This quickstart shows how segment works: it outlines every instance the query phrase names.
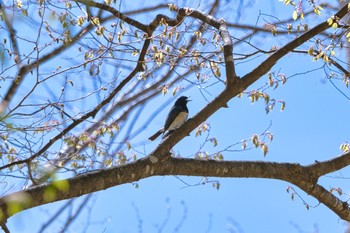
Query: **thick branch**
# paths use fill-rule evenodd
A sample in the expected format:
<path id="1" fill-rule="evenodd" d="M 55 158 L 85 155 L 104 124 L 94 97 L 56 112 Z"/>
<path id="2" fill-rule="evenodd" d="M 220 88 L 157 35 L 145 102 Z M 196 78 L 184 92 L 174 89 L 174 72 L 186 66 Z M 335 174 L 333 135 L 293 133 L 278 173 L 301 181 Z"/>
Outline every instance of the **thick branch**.
<path id="1" fill-rule="evenodd" d="M 317 177 L 334 172 L 346 167 L 346 166 L 350 165 L 350 151 L 342 155 L 326 161 L 324 161 L 321 163 L 317 161 L 313 164 L 308 166 L 309 169 L 313 171 L 313 172 Z"/>
<path id="2" fill-rule="evenodd" d="M 226 80 L 228 84 L 228 85 L 233 86 L 236 82 L 240 82 L 236 74 L 234 65 L 234 61 L 232 53 L 233 49 L 233 44 L 232 42 L 230 33 L 228 32 L 225 20 L 221 19 L 220 20 L 216 19 L 210 15 L 204 13 L 194 9 L 190 8 L 181 8 L 179 11 L 178 21 L 179 20 L 179 16 L 182 16 L 188 14 L 188 16 L 199 19 L 203 22 L 205 22 L 219 30 L 219 33 L 223 40 L 224 46 L 225 70 L 226 68 Z"/>
<path id="3" fill-rule="evenodd" d="M 341 218 L 349 222 L 350 220 L 350 209 L 348 203 L 342 201 L 331 193 L 331 192 L 325 189 L 325 188 L 318 184 L 314 184 L 314 185 L 306 183 L 302 183 L 304 184 L 295 184 L 297 185 L 303 190 L 310 195 L 314 197 L 321 203 L 325 205 L 335 213 Z"/>
<path id="4" fill-rule="evenodd" d="M 318 172 L 316 165 L 306 166 L 302 166 L 298 164 L 269 162 L 233 161 L 198 160 L 194 159 L 174 158 L 170 158 L 160 163 L 154 163 L 148 156 L 129 164 L 118 167 L 92 172 L 74 177 L 67 180 L 69 184 L 69 189 L 65 191 L 56 190 L 56 196 L 55 200 L 51 200 L 45 197 L 46 190 L 54 185 L 48 184 L 37 186 L 0 198 L 0 207 L 6 219 L 16 213 L 9 213 L 7 206 L 14 202 L 23 204 L 23 210 L 60 200 L 69 199 L 98 191 L 107 189 L 118 185 L 132 182 L 152 176 L 177 175 L 192 176 L 226 177 L 245 178 L 266 178 L 282 180 L 295 184 L 309 194 L 315 197 L 322 203 L 326 205 L 343 219 L 350 221 L 350 212 L 346 202 L 343 202 L 319 185 L 315 183 L 318 177 L 315 176 Z M 317 164 L 329 164 L 333 161 L 324 161 Z M 26 203 L 22 200 L 14 197 L 26 197 Z M 349 163 L 348 159 L 343 156 L 339 156 Z M 337 163 L 338 157 L 332 162 Z"/>

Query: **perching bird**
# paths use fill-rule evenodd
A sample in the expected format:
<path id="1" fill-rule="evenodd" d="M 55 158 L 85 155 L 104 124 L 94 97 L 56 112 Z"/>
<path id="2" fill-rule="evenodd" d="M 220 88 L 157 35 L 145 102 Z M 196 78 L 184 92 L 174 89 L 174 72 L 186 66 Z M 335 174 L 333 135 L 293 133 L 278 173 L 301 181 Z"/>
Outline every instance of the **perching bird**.
<path id="1" fill-rule="evenodd" d="M 167 117 L 163 128 L 162 128 L 148 139 L 152 141 L 162 134 L 163 133 L 163 138 L 167 136 L 176 129 L 180 127 L 180 126 L 184 124 L 188 117 L 188 109 L 186 105 L 190 100 L 185 96 L 180 96 L 176 101 L 174 105 L 170 111 Z M 164 135 L 164 134 L 167 130 L 168 132 Z"/>

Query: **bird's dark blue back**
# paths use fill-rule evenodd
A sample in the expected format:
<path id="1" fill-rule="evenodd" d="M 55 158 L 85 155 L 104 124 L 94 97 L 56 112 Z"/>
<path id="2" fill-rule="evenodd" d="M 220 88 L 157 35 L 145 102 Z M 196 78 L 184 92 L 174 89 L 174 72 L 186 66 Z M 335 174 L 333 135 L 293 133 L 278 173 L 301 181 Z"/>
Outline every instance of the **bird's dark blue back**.
<path id="1" fill-rule="evenodd" d="M 172 123 L 173 125 L 174 121 L 176 126 L 177 125 L 175 121 L 175 120 L 177 120 L 183 123 L 187 119 L 188 113 L 187 103 L 188 101 L 188 97 L 184 96 L 180 96 L 176 101 L 174 105 L 170 111 L 165 122 L 164 129 L 164 131 L 168 130 Z M 180 116 L 186 118 L 186 119 L 178 118 Z M 187 113 L 187 114 L 180 114 L 182 113 Z M 170 129 L 170 130 L 174 130 L 172 129 Z"/>

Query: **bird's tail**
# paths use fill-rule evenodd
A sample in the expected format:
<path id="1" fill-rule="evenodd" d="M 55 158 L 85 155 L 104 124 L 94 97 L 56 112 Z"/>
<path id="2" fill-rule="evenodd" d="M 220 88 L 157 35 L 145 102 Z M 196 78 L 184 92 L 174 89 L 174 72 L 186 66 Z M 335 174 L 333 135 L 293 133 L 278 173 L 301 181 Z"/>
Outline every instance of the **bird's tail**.
<path id="1" fill-rule="evenodd" d="M 148 138 L 150 141 L 153 141 L 161 135 L 164 131 L 165 130 L 161 129 L 160 130 L 155 133 L 155 134 Z"/>

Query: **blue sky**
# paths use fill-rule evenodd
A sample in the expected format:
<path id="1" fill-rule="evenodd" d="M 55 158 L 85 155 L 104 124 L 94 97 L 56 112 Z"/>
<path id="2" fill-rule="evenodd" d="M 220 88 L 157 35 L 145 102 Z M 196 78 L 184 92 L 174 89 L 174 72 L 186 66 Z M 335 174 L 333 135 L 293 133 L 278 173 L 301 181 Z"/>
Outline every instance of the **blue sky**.
<path id="1" fill-rule="evenodd" d="M 202 177 L 169 177 L 154 177 L 139 181 L 137 189 L 134 184 L 126 184 L 96 193 L 88 205 L 91 209 L 91 218 L 87 232 L 158 232 L 160 228 L 165 232 L 240 232 L 344 232 L 347 225 L 330 210 L 292 185 L 300 196 L 293 200 L 286 190 L 291 184 L 282 181 L 262 179 L 209 178 L 210 181 L 219 181 L 221 185 L 219 191 L 212 187 L 211 182 L 204 185 L 195 185 L 201 182 Z M 266 115 L 263 99 L 253 104 L 246 95 L 239 99 L 235 98 L 228 103 L 229 108 L 220 110 L 206 121 L 211 125 L 210 134 L 218 139 L 219 144 L 216 148 L 206 147 L 212 153 L 229 145 L 263 132 L 270 126 L 269 131 L 275 136 L 269 147 L 269 152 L 265 158 L 260 149 L 241 152 L 222 152 L 226 160 L 254 160 L 288 162 L 307 164 L 332 158 L 340 154 L 339 145 L 349 139 L 350 126 L 346 122 L 350 112 L 348 106 L 349 102 L 330 82 L 322 69 L 309 73 L 302 73 L 323 66 L 323 61 L 314 62 L 309 55 L 289 54 L 275 65 L 271 71 L 284 73 L 288 79 L 285 85 L 280 85 L 275 91 L 271 88 L 268 92 L 272 98 L 286 101 L 286 108 L 281 112 L 278 103 L 274 110 Z M 65 202 L 59 202 L 24 211 L 9 219 L 9 228 L 16 232 L 36 232 L 46 218 Z M 281 2 L 276 2 L 274 7 L 263 1 L 256 1 L 240 19 L 248 24 L 256 24 L 258 12 L 269 14 L 285 19 L 292 14 L 293 8 L 284 6 Z M 134 142 L 145 142 L 141 147 L 146 153 L 151 152 L 160 141 L 149 143 L 144 140 L 162 125 L 170 106 L 167 106 Z M 184 139 L 172 149 L 183 157 L 193 156 L 206 134 L 196 139 L 193 131 L 190 136 Z M 180 94 L 191 96 L 192 101 L 188 104 L 191 116 L 198 112 L 206 103 L 198 88 L 194 87 Z M 340 186 L 344 193 L 344 199 L 348 198 L 348 179 L 333 179 L 341 173 L 335 173 L 321 179 L 320 183 L 327 189 Z M 266 57 L 263 56 L 255 60 L 238 65 L 236 69 L 239 76 L 243 76 Z M 70 232 L 79 232 L 87 223 L 89 212 L 86 208 L 70 229 Z M 171 105 L 175 99 L 169 95 L 157 97 L 151 105 L 158 106 L 171 98 Z M 247 90 L 257 89 L 269 81 L 266 75 Z M 268 49 L 271 42 L 267 34 L 265 40 L 258 45 Z M 47 232 L 58 232 L 61 221 L 57 221 Z M 221 87 L 216 86 L 209 89 L 213 96 L 207 95 L 208 99 L 212 99 Z M 341 82 L 335 82 L 348 96 L 349 90 L 344 88 Z M 342 169 L 342 175 L 346 177 L 350 169 Z M 315 208 L 306 209 L 303 200 Z M 227 14 L 228 21 L 236 19 L 233 15 Z M 234 52 L 242 52 L 245 48 L 234 48 Z M 230 11 L 232 2 L 227 1 L 226 7 Z M 124 2 L 121 9 L 131 10 Z M 199 1 L 198 9 L 205 9 Z M 278 45 L 286 44 L 282 39 Z M 153 114 L 145 110 L 142 114 Z M 142 220 L 141 231 L 138 226 Z M 147 21 L 154 16 L 147 16 Z M 189 187 L 184 182 L 194 185 Z M 233 149 L 240 150 L 239 145 Z M 315 25 L 310 21 L 310 27 Z"/>

